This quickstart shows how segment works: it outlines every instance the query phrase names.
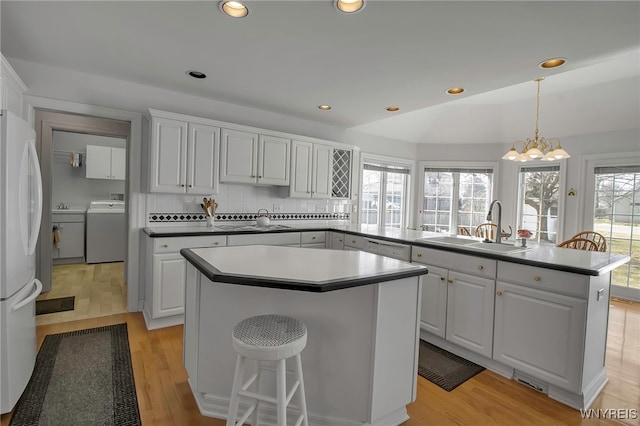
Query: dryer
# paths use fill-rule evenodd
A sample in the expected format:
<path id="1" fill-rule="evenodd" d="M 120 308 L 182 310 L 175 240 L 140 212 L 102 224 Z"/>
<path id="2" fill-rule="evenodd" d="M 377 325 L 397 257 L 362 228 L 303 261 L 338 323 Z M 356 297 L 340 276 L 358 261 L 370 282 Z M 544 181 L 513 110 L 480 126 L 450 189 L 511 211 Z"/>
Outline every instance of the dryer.
<path id="1" fill-rule="evenodd" d="M 126 234 L 125 205 L 124 201 L 108 200 L 100 200 L 96 201 L 92 201 L 87 211 L 86 232 L 86 263 L 99 263 L 124 261 L 126 256 Z"/>

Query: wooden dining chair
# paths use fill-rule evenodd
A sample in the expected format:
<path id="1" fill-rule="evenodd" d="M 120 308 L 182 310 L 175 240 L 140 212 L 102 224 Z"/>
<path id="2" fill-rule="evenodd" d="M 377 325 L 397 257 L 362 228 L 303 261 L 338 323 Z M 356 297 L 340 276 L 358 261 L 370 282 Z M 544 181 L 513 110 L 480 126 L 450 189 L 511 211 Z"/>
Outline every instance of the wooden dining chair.
<path id="1" fill-rule="evenodd" d="M 467 236 L 471 236 L 471 234 L 467 228 L 463 226 L 459 226 L 458 229 L 458 234 L 460 235 Z"/>
<path id="2" fill-rule="evenodd" d="M 598 248 L 597 251 L 604 252 L 608 251 L 607 250 L 606 237 L 598 232 L 592 231 L 582 231 L 573 236 L 571 239 L 579 238 L 583 238 L 591 240 L 596 244 Z"/>
<path id="3" fill-rule="evenodd" d="M 492 223 L 484 223 L 477 226 L 474 233 L 476 237 L 485 238 L 490 240 L 494 240 L 496 229 L 497 231 L 497 225 Z"/>
<path id="4" fill-rule="evenodd" d="M 593 241 L 589 239 L 585 238 L 573 238 L 560 243 L 556 247 L 575 249 L 589 251 L 598 251 L 598 245 Z"/>

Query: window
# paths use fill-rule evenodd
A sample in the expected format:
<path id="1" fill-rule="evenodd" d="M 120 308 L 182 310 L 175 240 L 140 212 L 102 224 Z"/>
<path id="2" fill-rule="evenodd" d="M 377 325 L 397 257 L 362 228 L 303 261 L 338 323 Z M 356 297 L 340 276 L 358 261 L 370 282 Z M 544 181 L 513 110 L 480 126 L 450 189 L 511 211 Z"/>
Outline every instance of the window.
<path id="1" fill-rule="evenodd" d="M 532 238 L 540 242 L 556 243 L 558 232 L 558 218 L 560 183 L 560 165 L 551 166 L 521 167 L 519 177 L 518 212 L 517 229 L 528 229 L 533 234 Z"/>
<path id="2" fill-rule="evenodd" d="M 458 228 L 465 228 L 472 236 L 476 226 L 485 222 L 492 195 L 493 175 L 493 168 L 440 168 L 424 167 L 424 187 L 422 217 L 422 229 L 428 231 L 452 233 L 459 233 Z"/>
<path id="3" fill-rule="evenodd" d="M 595 196 L 593 226 L 594 230 L 606 236 L 608 252 L 628 255 L 632 258 L 630 262 L 615 269 L 612 273 L 611 284 L 640 290 L 640 166 L 610 166 L 606 167 L 595 167 Z"/>
<path id="4" fill-rule="evenodd" d="M 404 228 L 406 224 L 410 170 L 408 166 L 404 166 L 369 162 L 365 159 L 363 166 L 363 172 L 361 196 L 361 224 L 374 229 L 385 227 Z"/>

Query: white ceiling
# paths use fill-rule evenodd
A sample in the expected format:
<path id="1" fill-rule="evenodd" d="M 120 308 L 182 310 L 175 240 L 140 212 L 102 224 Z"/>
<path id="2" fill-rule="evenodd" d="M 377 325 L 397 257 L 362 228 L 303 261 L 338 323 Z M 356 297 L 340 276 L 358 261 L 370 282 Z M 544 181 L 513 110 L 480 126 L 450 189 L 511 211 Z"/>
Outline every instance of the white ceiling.
<path id="1" fill-rule="evenodd" d="M 503 143 L 534 136 L 536 77 L 547 76 L 541 87 L 540 128 L 542 136 L 557 137 L 640 127 L 640 2 L 636 1 L 394 1 L 369 0 L 363 10 L 354 14 L 339 14 L 331 0 L 246 1 L 251 13 L 244 19 L 229 18 L 219 11 L 217 1 L 69 1 L 1 1 L 1 50 L 6 57 L 120 79 L 266 110 L 385 137 L 419 143 Z M 566 66 L 554 70 L 541 70 L 537 66 L 542 60 L 559 56 L 569 59 Z M 451 86 L 464 86 L 466 93 L 455 98 L 444 93 Z M 186 70 L 198 70 L 209 75 L 204 81 L 187 77 Z M 319 104 L 330 104 L 334 108 L 327 112 L 316 109 Z M 401 108 L 393 114 L 384 109 L 391 104 Z"/>

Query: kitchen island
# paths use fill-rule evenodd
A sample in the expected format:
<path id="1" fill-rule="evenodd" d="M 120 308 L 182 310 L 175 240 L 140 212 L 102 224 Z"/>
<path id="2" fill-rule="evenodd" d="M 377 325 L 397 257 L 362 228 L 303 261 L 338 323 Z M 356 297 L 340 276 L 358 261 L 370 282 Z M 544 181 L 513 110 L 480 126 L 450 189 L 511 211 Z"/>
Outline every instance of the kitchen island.
<path id="1" fill-rule="evenodd" d="M 426 267 L 368 253 L 352 251 L 345 252 L 322 249 L 254 245 L 250 246 L 184 249 L 180 252 L 188 260 L 185 299 L 184 361 L 189 377 L 189 383 L 202 415 L 226 419 L 236 357 L 231 344 L 232 329 L 240 321 L 251 316 L 272 313 L 293 316 L 306 324 L 308 331 L 308 343 L 302 354 L 309 419 L 309 424 L 329 426 L 374 425 L 383 426 L 398 425 L 409 419 L 405 406 L 416 398 L 418 346 L 420 330 L 420 277 L 428 272 Z M 266 424 L 272 424 L 275 412 L 265 409 L 260 412 Z M 274 387 L 272 378 L 267 376 L 265 387 Z"/>

